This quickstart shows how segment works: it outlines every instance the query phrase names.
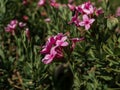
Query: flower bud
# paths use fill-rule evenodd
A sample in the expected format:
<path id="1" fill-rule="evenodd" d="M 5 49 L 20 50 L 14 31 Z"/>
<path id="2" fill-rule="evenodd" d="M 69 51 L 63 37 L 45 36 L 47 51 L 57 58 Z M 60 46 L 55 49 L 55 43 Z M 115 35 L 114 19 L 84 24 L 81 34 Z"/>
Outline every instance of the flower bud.
<path id="1" fill-rule="evenodd" d="M 118 19 L 112 16 L 111 17 L 107 19 L 107 26 L 110 30 L 116 28 L 119 22 Z"/>

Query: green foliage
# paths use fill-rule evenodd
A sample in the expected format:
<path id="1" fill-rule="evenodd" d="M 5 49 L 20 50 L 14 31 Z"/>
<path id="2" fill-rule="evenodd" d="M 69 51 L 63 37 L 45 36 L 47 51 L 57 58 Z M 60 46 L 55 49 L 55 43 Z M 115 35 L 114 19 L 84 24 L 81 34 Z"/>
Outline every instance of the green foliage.
<path id="1" fill-rule="evenodd" d="M 102 6 L 105 12 L 100 17 L 96 18 L 95 17 L 96 21 L 89 31 L 84 32 L 82 28 L 79 28 L 74 25 L 70 25 L 67 23 L 71 20 L 72 14 L 68 7 L 60 7 L 60 9 L 53 8 L 49 5 L 48 0 L 46 5 L 42 7 L 38 7 L 37 4 L 38 0 L 28 0 L 29 3 L 27 5 L 23 5 L 21 0 L 0 0 L 0 89 L 3 90 L 61 90 L 120 90 L 120 32 L 116 32 L 116 28 L 120 28 L 120 21 L 116 16 L 111 15 L 114 11 L 110 11 L 112 7 L 111 2 L 106 2 L 109 0 L 103 0 L 100 5 L 96 2 L 97 6 Z M 79 37 L 84 36 L 85 40 L 82 42 L 77 43 L 75 49 L 72 53 L 67 63 L 65 62 L 54 62 L 48 65 L 44 65 L 41 61 L 43 57 L 40 53 L 41 47 L 45 42 L 47 37 L 54 35 L 61 32 L 64 33 L 70 33 L 69 38 L 75 37 Z M 16 20 L 24 22 L 28 25 L 25 27 L 29 27 L 31 39 L 29 41 L 26 36 L 24 28 L 17 28 L 18 32 L 14 36 L 9 33 L 5 32 L 5 28 L 9 22 L 14 19 L 18 19 Z M 84 0 L 78 1 L 80 0 L 76 0 L 76 4 L 81 4 Z M 67 0 L 58 0 L 58 2 L 67 3 Z M 28 20 L 26 22 L 23 18 L 23 16 L 28 16 Z M 52 20 L 49 22 L 45 22 L 46 17 Z"/>

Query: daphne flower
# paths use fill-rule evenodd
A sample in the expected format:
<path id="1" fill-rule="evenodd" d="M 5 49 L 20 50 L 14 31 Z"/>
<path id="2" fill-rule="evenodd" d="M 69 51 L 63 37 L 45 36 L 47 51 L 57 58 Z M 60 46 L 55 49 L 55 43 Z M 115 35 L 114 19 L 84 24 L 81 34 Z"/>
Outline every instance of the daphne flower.
<path id="1" fill-rule="evenodd" d="M 79 13 L 83 14 L 83 12 L 82 5 L 80 5 L 76 7 L 76 9 Z"/>
<path id="2" fill-rule="evenodd" d="M 55 50 L 56 47 L 52 47 L 49 54 L 46 54 L 44 58 L 43 57 L 42 61 L 44 64 L 48 64 L 52 62 L 55 57 L 55 56 L 57 53 Z"/>
<path id="3" fill-rule="evenodd" d="M 55 57 L 56 58 L 63 58 L 64 57 L 62 48 L 60 47 L 58 47 L 55 49 L 57 53 Z"/>
<path id="4" fill-rule="evenodd" d="M 87 15 L 83 15 L 83 21 L 82 21 L 78 24 L 81 26 L 85 26 L 85 29 L 88 30 L 93 22 L 96 20 L 94 19 L 90 19 Z"/>
<path id="5" fill-rule="evenodd" d="M 22 4 L 23 3 L 25 5 L 29 4 L 28 3 L 28 1 L 27 0 L 23 0 Z"/>
<path id="6" fill-rule="evenodd" d="M 49 18 L 44 19 L 45 22 L 50 22 L 52 20 Z"/>
<path id="7" fill-rule="evenodd" d="M 50 5 L 55 8 L 59 8 L 60 6 L 60 4 L 56 2 L 50 2 Z"/>
<path id="8" fill-rule="evenodd" d="M 5 27 L 5 31 L 8 32 L 12 33 L 13 36 L 14 34 L 14 32 L 18 23 L 18 21 L 17 20 L 13 20 L 10 22 L 11 23 L 6 26 L 8 27 Z"/>
<path id="9" fill-rule="evenodd" d="M 51 62 L 55 59 L 62 58 L 64 57 L 63 52 L 63 47 L 64 47 L 68 46 L 68 42 L 67 41 L 66 42 L 67 38 L 64 34 L 60 33 L 59 33 L 55 36 L 53 36 L 49 38 L 48 39 L 45 45 L 43 46 L 41 51 L 39 51 L 43 54 L 45 54 L 45 57 L 41 60 L 46 64 L 47 64 Z"/>
<path id="10" fill-rule="evenodd" d="M 93 14 L 94 10 L 94 9 L 93 5 L 89 2 L 85 2 L 84 4 L 80 5 L 77 7 L 76 6 L 77 11 L 83 14 L 88 14 L 86 15 L 90 14 Z"/>
<path id="11" fill-rule="evenodd" d="M 96 16 L 98 16 L 103 13 L 103 10 L 101 8 L 97 9 L 95 7 L 95 12 Z"/>
<path id="12" fill-rule="evenodd" d="M 42 6 L 45 5 L 45 0 L 39 0 L 38 5 L 38 6 Z"/>
<path id="13" fill-rule="evenodd" d="M 62 40 L 57 40 L 56 43 L 57 46 L 64 46 L 62 47 L 67 46 L 68 46 L 68 42 L 66 42 L 67 38 L 66 36 L 65 36 L 60 39 Z"/>
<path id="14" fill-rule="evenodd" d="M 30 33 L 29 28 L 26 28 L 25 33 L 25 34 L 28 39 L 29 41 L 30 39 Z"/>
<path id="15" fill-rule="evenodd" d="M 19 23 L 19 27 L 23 28 L 24 27 L 26 26 L 26 23 L 20 22 Z"/>
<path id="16" fill-rule="evenodd" d="M 24 15 L 23 18 L 24 21 L 28 21 L 29 17 L 28 19 L 28 16 Z"/>
<path id="17" fill-rule="evenodd" d="M 74 15 L 69 23 L 69 24 L 73 23 L 77 26 L 79 26 L 80 19 L 79 21 L 78 17 L 78 13 L 76 11 L 75 15 Z"/>
<path id="18" fill-rule="evenodd" d="M 55 42 L 54 37 L 50 37 L 49 39 L 48 37 L 48 40 L 44 46 L 41 48 L 43 48 L 41 52 L 42 54 L 46 54 L 50 52 L 50 50 L 52 47 L 52 46 Z"/>
<path id="19" fill-rule="evenodd" d="M 75 9 L 75 6 L 70 4 L 68 4 L 69 9 L 72 11 L 76 10 Z"/>
<path id="20" fill-rule="evenodd" d="M 54 37 L 55 40 L 59 40 L 63 37 L 65 36 L 61 33 L 59 33 L 55 36 Z"/>
<path id="21" fill-rule="evenodd" d="M 118 7 L 116 11 L 116 16 L 120 16 L 120 7 Z"/>
<path id="22" fill-rule="evenodd" d="M 54 36 L 55 42 L 55 44 L 57 47 L 62 46 L 63 47 L 68 45 L 68 42 L 66 42 L 67 38 L 67 36 L 65 36 L 61 33 L 58 33 L 58 35 Z"/>

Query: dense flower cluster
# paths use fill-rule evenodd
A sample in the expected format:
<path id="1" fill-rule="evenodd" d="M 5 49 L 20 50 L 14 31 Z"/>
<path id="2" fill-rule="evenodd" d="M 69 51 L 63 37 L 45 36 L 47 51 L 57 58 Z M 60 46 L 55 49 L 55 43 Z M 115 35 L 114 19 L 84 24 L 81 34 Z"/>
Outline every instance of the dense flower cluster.
<path id="1" fill-rule="evenodd" d="M 91 26 L 95 20 L 93 17 L 95 14 L 97 16 L 103 13 L 102 9 L 101 8 L 97 9 L 98 8 L 94 7 L 90 1 L 83 3 L 82 5 L 76 6 L 69 4 L 68 3 L 68 8 L 69 6 L 70 10 L 75 12 L 75 14 L 72 18 L 70 22 L 69 21 L 70 24 L 73 23 L 77 26 L 84 26 L 86 30 L 89 30 Z M 82 15 L 82 20 L 80 20 L 80 19 Z"/>
<path id="2" fill-rule="evenodd" d="M 69 43 L 65 40 L 67 40 L 67 36 L 63 35 L 65 34 L 60 33 L 55 36 L 53 36 L 49 37 L 45 45 L 43 46 L 41 52 L 40 50 L 41 54 L 44 54 L 45 56 L 42 60 L 43 63 L 45 64 L 49 64 L 50 63 L 55 59 L 63 58 L 64 57 L 63 48 L 69 45 Z M 75 47 L 76 43 L 84 40 L 84 37 L 80 38 L 74 38 L 70 39 L 72 42 L 71 50 L 69 51 L 73 51 L 73 50 Z"/>
<path id="3" fill-rule="evenodd" d="M 49 5 L 55 8 L 59 8 L 61 6 L 66 6 L 63 4 L 59 4 L 61 3 L 56 2 L 56 0 L 49 0 Z M 45 5 L 46 4 L 46 0 L 39 0 L 38 5 L 40 7 Z"/>
<path id="4" fill-rule="evenodd" d="M 29 28 L 26 28 L 26 23 L 20 21 L 20 23 L 18 20 L 14 19 L 15 20 L 11 20 L 9 24 L 8 24 L 6 28 L 5 26 L 5 31 L 10 33 L 14 36 L 15 35 L 15 31 L 17 27 L 21 28 L 25 28 L 25 33 L 27 38 L 30 39 L 30 35 Z"/>
<path id="5" fill-rule="evenodd" d="M 7 26 L 6 28 L 5 26 L 5 31 L 8 32 L 9 32 L 13 35 L 14 35 L 16 27 L 17 27 L 18 21 L 16 20 L 11 20 L 11 21 Z"/>
<path id="6" fill-rule="evenodd" d="M 67 36 L 66 36 L 61 33 L 60 33 L 55 36 L 49 37 L 47 42 L 46 43 L 42 48 L 43 48 L 41 51 L 42 54 L 45 54 L 45 56 L 42 60 L 43 63 L 48 64 L 52 62 L 54 60 L 52 59 L 58 58 L 62 58 L 63 56 L 63 47 L 65 47 L 69 45 L 67 41 L 65 40 L 67 40 Z"/>

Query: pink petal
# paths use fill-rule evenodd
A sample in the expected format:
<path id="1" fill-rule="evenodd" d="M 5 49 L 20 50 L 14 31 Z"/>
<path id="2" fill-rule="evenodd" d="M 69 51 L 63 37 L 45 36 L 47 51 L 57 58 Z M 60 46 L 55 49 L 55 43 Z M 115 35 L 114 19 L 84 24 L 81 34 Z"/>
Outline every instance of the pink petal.
<path id="1" fill-rule="evenodd" d="M 67 38 L 67 36 L 63 36 L 65 37 L 62 37 L 61 41 L 65 41 Z"/>
<path id="2" fill-rule="evenodd" d="M 56 47 L 52 47 L 49 55 L 48 53 L 42 60 L 42 61 L 44 64 L 48 64 L 52 62 L 57 53 L 55 50 Z"/>
<path id="3" fill-rule="evenodd" d="M 79 22 L 80 27 L 81 26 L 85 26 L 85 24 L 82 20 L 81 22 Z"/>
<path id="4" fill-rule="evenodd" d="M 48 39 L 49 43 L 47 44 L 55 44 L 55 40 L 54 37 L 49 37 Z"/>
<path id="5" fill-rule="evenodd" d="M 91 19 L 89 21 L 91 25 L 95 20 L 96 19 Z"/>
<path id="6" fill-rule="evenodd" d="M 54 46 L 56 47 L 52 47 L 50 53 L 54 55 L 56 54 L 56 53 L 55 49 L 58 47 Z"/>
<path id="7" fill-rule="evenodd" d="M 22 28 L 26 26 L 26 23 L 20 22 L 19 23 L 19 27 Z"/>
<path id="8" fill-rule="evenodd" d="M 42 61 L 44 64 L 48 64 L 52 62 L 52 59 L 48 59 L 50 58 L 50 55 L 46 55 L 42 60 Z"/>
<path id="9" fill-rule="evenodd" d="M 85 24 L 85 28 L 87 31 L 90 27 L 90 25 L 88 23 L 86 26 Z"/>
<path id="10" fill-rule="evenodd" d="M 59 8 L 60 6 L 60 4 L 55 2 L 51 2 L 50 5 L 55 8 Z"/>
<path id="11" fill-rule="evenodd" d="M 26 28 L 25 32 L 26 36 L 28 39 L 29 41 L 30 39 L 30 33 L 29 28 Z"/>
<path id="12" fill-rule="evenodd" d="M 76 10 L 75 9 L 75 6 L 70 4 L 68 4 L 69 9 L 72 11 Z"/>
<path id="13" fill-rule="evenodd" d="M 57 49 L 56 47 L 56 53 L 57 51 L 56 58 L 62 58 L 63 56 L 62 48 L 58 47 Z"/>
<path id="14" fill-rule="evenodd" d="M 60 40 L 57 40 L 56 45 L 57 47 L 62 46 L 63 46 L 63 47 L 68 45 L 68 43 Z"/>
<path id="15" fill-rule="evenodd" d="M 90 13 L 91 15 L 94 11 L 94 10 L 93 6 L 90 6 L 89 9 L 91 13 Z"/>
<path id="16" fill-rule="evenodd" d="M 39 0 L 38 5 L 38 6 L 42 6 L 45 5 L 45 0 Z"/>
<path id="17" fill-rule="evenodd" d="M 49 18 L 44 19 L 45 22 L 50 22 L 52 20 Z"/>
<path id="18" fill-rule="evenodd" d="M 86 9 L 83 9 L 84 13 L 86 14 L 90 14 L 90 10 Z"/>
<path id="19" fill-rule="evenodd" d="M 68 42 L 65 42 L 60 45 L 62 46 L 68 46 L 69 45 Z"/>
<path id="20" fill-rule="evenodd" d="M 89 19 L 87 15 L 83 15 L 83 21 L 89 20 Z"/>
<path id="21" fill-rule="evenodd" d="M 120 7 L 118 7 L 116 11 L 116 16 L 120 16 Z"/>
<path id="22" fill-rule="evenodd" d="M 84 37 L 80 38 L 74 38 L 70 39 L 73 41 L 71 42 L 75 42 L 73 43 L 79 42 L 85 39 Z"/>
<path id="23" fill-rule="evenodd" d="M 76 10 L 82 14 L 83 14 L 83 7 L 82 6 L 84 5 L 80 5 L 76 7 Z"/>

